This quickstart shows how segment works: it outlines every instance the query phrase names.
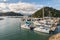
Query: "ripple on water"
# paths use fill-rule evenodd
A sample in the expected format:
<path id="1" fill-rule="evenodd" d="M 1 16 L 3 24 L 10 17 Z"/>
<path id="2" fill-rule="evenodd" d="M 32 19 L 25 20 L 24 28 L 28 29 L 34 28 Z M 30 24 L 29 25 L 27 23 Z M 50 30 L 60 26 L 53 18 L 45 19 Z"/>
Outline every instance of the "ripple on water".
<path id="1" fill-rule="evenodd" d="M 50 35 L 51 34 L 48 34 L 37 32 L 32 31 L 24 29 L 20 29 L 20 17 L 19 19 L 17 18 L 18 19 L 14 18 L 8 18 L 5 20 L 0 22 L 0 40 L 48 40 L 48 39 Z"/>

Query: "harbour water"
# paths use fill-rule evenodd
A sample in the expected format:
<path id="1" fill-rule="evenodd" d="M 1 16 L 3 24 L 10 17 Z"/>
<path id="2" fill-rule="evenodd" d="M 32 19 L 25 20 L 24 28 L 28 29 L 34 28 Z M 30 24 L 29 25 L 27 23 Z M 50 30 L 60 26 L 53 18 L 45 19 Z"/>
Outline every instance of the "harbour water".
<path id="1" fill-rule="evenodd" d="M 21 24 L 20 18 L 5 18 L 4 20 L 0 20 L 0 40 L 48 40 L 48 39 L 51 35 L 52 34 L 47 34 L 38 32 L 30 31 L 32 30 L 22 29 L 20 28 Z M 55 30 L 59 32 L 60 32 L 60 26 L 58 26 L 58 30 Z"/>

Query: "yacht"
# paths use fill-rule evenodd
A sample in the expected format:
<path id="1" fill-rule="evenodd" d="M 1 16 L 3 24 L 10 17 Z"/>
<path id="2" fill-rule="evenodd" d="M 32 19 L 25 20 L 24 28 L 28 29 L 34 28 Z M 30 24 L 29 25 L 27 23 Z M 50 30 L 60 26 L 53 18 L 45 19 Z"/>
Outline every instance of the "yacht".
<path id="1" fill-rule="evenodd" d="M 36 27 L 33 26 L 33 21 L 32 23 L 31 19 L 26 19 L 24 24 L 21 25 L 21 28 L 30 29 L 32 30 Z"/>
<path id="2" fill-rule="evenodd" d="M 49 33 L 50 29 L 52 26 L 52 24 L 46 20 L 41 20 L 38 22 L 33 22 L 35 23 L 33 24 L 37 26 L 33 29 L 36 31 L 47 33 Z"/>

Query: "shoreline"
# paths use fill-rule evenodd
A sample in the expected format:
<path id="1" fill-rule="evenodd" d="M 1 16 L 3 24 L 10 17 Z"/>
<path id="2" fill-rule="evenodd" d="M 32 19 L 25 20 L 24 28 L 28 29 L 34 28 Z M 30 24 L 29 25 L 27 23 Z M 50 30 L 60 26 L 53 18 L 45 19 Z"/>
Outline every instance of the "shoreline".
<path id="1" fill-rule="evenodd" d="M 49 36 L 49 40 L 60 40 L 60 33 L 56 33 L 58 34 L 55 34 L 50 37 Z"/>

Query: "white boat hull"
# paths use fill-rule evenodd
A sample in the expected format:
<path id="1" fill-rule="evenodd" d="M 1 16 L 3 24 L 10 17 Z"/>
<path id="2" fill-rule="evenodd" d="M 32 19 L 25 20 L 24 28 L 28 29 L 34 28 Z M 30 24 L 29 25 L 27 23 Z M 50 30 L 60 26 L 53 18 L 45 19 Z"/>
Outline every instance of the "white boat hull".
<path id="1" fill-rule="evenodd" d="M 37 27 L 33 29 L 35 30 L 33 31 L 37 31 L 45 33 L 49 33 L 49 28 L 48 30 L 44 29 L 43 30 L 41 26 L 40 28 L 38 27 Z M 30 29 L 30 27 L 29 27 L 25 24 L 26 25 L 22 25 L 21 28 L 28 29 Z"/>
<path id="2" fill-rule="evenodd" d="M 33 29 L 36 31 L 42 32 L 45 33 L 49 33 L 49 30 L 43 29 L 36 27 L 38 28 Z"/>
<path id="3" fill-rule="evenodd" d="M 20 27 L 26 29 L 31 29 L 25 24 Z"/>

